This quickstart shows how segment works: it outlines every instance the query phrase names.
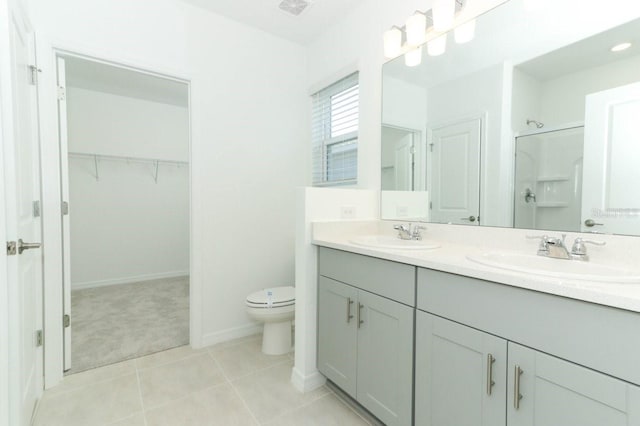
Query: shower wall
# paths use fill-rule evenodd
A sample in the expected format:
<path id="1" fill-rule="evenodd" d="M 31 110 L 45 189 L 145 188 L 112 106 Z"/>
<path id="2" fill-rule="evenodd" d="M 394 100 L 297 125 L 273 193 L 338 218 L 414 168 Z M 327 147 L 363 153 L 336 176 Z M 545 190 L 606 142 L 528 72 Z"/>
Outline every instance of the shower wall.
<path id="1" fill-rule="evenodd" d="M 515 188 L 516 192 L 514 221 L 515 227 L 534 229 L 568 231 L 580 231 L 584 132 L 583 127 L 560 130 L 516 138 L 516 165 Z"/>

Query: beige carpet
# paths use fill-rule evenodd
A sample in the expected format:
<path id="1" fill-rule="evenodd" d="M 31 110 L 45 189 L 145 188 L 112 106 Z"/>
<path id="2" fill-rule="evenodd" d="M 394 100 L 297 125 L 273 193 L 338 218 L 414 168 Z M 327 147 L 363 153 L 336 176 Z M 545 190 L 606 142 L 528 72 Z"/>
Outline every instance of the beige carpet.
<path id="1" fill-rule="evenodd" d="M 72 291 L 72 369 L 66 373 L 71 374 L 184 345 L 189 343 L 189 277 L 164 279 Z"/>

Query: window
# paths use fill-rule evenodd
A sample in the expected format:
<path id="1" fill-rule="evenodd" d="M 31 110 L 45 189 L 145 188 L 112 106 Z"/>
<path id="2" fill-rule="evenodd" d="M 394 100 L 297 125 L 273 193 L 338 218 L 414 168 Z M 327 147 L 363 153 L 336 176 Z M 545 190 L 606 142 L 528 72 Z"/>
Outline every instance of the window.
<path id="1" fill-rule="evenodd" d="M 356 183 L 357 179 L 357 156 L 359 113 L 359 95 L 358 72 L 347 77 L 318 92 L 312 96 L 312 149 L 313 183 L 316 186 Z"/>

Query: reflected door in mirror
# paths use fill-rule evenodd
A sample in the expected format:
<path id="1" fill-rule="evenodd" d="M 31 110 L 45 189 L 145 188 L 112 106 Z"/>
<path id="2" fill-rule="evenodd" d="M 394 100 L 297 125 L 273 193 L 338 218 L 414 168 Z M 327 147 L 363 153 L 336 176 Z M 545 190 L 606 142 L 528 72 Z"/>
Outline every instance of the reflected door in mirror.
<path id="1" fill-rule="evenodd" d="M 432 138 L 430 143 L 431 157 L 431 176 L 429 180 L 431 200 L 430 206 L 431 214 L 431 222 L 479 225 L 480 163 L 481 119 L 472 119 L 432 129 Z"/>
<path id="2" fill-rule="evenodd" d="M 582 230 L 586 232 L 601 232 L 630 235 L 640 235 L 640 82 L 588 95 L 586 102 L 585 144 L 585 170 L 590 170 L 584 177 L 582 216 Z"/>

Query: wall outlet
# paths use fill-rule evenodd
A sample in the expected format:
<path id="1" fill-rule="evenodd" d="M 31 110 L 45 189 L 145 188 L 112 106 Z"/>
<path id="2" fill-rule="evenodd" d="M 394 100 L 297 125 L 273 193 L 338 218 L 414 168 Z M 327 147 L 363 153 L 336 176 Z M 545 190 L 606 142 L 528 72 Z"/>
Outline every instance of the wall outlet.
<path id="1" fill-rule="evenodd" d="M 396 216 L 399 217 L 407 217 L 408 215 L 408 206 L 396 206 Z"/>
<path id="2" fill-rule="evenodd" d="M 344 219 L 351 219 L 355 218 L 356 214 L 356 207 L 352 205 L 344 205 L 342 206 L 341 207 L 341 218 Z"/>

